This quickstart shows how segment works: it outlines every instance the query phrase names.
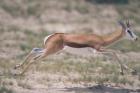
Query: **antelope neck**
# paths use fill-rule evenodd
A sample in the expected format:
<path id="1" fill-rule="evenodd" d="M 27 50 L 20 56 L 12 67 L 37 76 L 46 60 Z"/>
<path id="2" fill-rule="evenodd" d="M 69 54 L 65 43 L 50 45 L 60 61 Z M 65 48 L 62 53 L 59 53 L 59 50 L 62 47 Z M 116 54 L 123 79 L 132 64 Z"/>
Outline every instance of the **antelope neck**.
<path id="1" fill-rule="evenodd" d="M 120 30 L 115 31 L 107 35 L 103 36 L 102 37 L 102 38 L 104 42 L 104 46 L 105 46 L 109 45 L 123 37 L 123 35 L 126 33 L 122 30 L 124 29 L 120 29 Z"/>

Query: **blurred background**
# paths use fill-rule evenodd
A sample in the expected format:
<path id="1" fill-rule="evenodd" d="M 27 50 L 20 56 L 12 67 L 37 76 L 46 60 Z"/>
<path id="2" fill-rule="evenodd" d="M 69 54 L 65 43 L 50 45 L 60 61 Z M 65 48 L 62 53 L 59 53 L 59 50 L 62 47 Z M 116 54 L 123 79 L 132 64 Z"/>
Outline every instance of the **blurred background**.
<path id="1" fill-rule="evenodd" d="M 112 45 L 108 47 L 118 52 L 119 57 L 123 63 L 136 70 L 137 70 L 138 74 L 134 76 L 127 70 L 124 76 L 119 74 L 119 67 L 117 63 L 111 55 L 94 55 L 86 49 L 80 49 L 80 50 L 68 48 L 67 51 L 70 53 L 65 53 L 65 52 L 51 56 L 42 61 L 39 61 L 38 64 L 33 65 L 26 74 L 25 76 L 19 77 L 14 77 L 9 74 L 13 71 L 13 67 L 17 64 L 21 63 L 27 54 L 35 47 L 43 47 L 43 41 L 44 37 L 50 34 L 57 32 L 71 33 L 78 34 L 86 34 L 95 33 L 100 35 L 104 35 L 114 31 L 120 27 L 118 23 L 119 20 L 125 20 L 129 19 L 133 30 L 136 35 L 140 36 L 140 0 L 0 0 L 0 59 L 0 93 L 40 93 L 47 93 L 45 92 L 54 93 L 68 93 L 72 91 L 75 93 L 94 93 L 94 91 L 99 89 L 86 90 L 90 86 L 103 85 L 112 85 L 108 87 L 102 87 L 106 89 L 106 92 L 113 93 L 128 93 L 132 91 L 131 88 L 135 91 L 140 88 L 140 40 L 133 42 L 129 40 L 123 40 Z M 55 89 L 57 88 L 62 88 L 67 91 L 60 91 Z M 79 89 L 84 86 L 85 92 Z M 72 87 L 80 87 L 75 91 Z M 95 93 L 102 93 L 102 89 L 98 92 L 96 91 Z M 116 89 L 113 87 L 121 87 L 121 89 Z M 48 88 L 52 88 L 53 86 L 54 90 L 48 90 Z M 68 89 L 64 88 L 68 86 Z"/>

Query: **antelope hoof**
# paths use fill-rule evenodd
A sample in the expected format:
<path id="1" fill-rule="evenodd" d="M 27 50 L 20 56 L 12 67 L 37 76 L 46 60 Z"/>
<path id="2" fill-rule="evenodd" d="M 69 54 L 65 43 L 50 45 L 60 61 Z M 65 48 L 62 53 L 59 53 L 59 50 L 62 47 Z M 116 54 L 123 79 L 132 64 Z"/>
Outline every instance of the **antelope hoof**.
<path id="1" fill-rule="evenodd" d="M 13 68 L 16 69 L 17 69 L 21 66 L 19 65 L 17 65 Z"/>
<path id="2" fill-rule="evenodd" d="M 15 76 L 19 76 L 21 74 L 14 73 L 13 75 Z"/>
<path id="3" fill-rule="evenodd" d="M 121 71 L 120 74 L 123 75 L 124 75 L 124 72 Z"/>
<path id="4" fill-rule="evenodd" d="M 24 74 L 20 73 L 15 73 L 14 76 L 22 76 Z"/>
<path id="5" fill-rule="evenodd" d="M 132 70 L 134 71 L 131 71 L 132 76 L 133 75 L 137 75 L 137 71 L 136 70 Z"/>

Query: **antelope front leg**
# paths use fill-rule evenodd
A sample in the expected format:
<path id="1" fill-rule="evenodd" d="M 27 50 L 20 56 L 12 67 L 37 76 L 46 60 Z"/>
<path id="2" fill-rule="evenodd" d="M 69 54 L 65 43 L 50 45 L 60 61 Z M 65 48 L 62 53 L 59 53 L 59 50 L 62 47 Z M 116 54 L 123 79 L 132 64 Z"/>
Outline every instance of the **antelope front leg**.
<path id="1" fill-rule="evenodd" d="M 123 75 L 124 73 L 124 69 L 128 69 L 132 71 L 133 71 L 135 70 L 131 69 L 127 66 L 123 64 L 122 63 L 118 56 L 117 55 L 115 51 L 107 49 L 103 49 L 99 52 L 104 53 L 108 53 L 113 55 L 117 61 L 120 66 L 121 70 L 121 74 Z"/>

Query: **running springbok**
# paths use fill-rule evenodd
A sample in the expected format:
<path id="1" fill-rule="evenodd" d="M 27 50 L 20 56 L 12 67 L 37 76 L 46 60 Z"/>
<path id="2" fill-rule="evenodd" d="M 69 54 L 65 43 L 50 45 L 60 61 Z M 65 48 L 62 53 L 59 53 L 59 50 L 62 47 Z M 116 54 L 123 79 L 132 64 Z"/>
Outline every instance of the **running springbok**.
<path id="1" fill-rule="evenodd" d="M 16 69 L 20 67 L 24 70 L 20 73 L 19 73 L 20 75 L 24 74 L 24 72 L 28 69 L 30 65 L 47 56 L 55 53 L 59 51 L 64 49 L 65 45 L 66 46 L 77 48 L 84 48 L 89 47 L 97 50 L 97 52 L 102 53 L 111 53 L 116 58 L 118 63 L 119 63 L 121 70 L 122 75 L 124 73 L 123 70 L 123 69 L 127 69 L 129 68 L 125 65 L 123 65 L 116 54 L 116 52 L 115 51 L 104 48 L 105 47 L 113 43 L 123 37 L 126 36 L 133 40 L 133 41 L 137 41 L 137 37 L 132 31 L 130 27 L 129 21 L 128 21 L 125 23 L 121 21 L 118 23 L 120 24 L 122 28 L 115 31 L 107 35 L 103 36 L 102 36 L 95 34 L 91 34 L 87 35 L 83 34 L 76 34 L 60 33 L 56 33 L 45 37 L 44 42 L 44 48 L 33 48 L 31 52 L 28 54 L 23 63 L 15 66 L 15 70 Z M 135 70 L 130 69 L 133 71 Z"/>

